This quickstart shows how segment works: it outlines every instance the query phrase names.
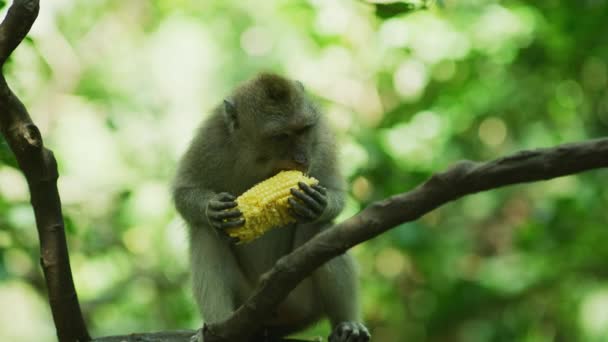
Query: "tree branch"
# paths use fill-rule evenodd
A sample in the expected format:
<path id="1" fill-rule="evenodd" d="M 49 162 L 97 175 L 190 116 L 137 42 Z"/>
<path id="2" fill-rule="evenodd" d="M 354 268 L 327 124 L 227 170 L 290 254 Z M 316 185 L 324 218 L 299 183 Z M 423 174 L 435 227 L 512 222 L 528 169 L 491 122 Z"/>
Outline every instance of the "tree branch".
<path id="1" fill-rule="evenodd" d="M 357 215 L 321 233 L 288 255 L 280 259 L 272 269 L 263 276 L 260 285 L 246 303 L 225 321 L 204 327 L 205 341 L 238 341 L 256 328 L 258 323 L 270 313 L 301 281 L 322 264 L 362 242 L 370 239 L 400 224 L 414 220 L 444 204 L 467 195 L 508 185 L 549 179 L 577 173 L 591 169 L 608 167 L 608 138 L 585 142 L 561 145 L 553 148 L 524 151 L 505 157 L 484 163 L 461 161 L 447 171 L 433 175 L 429 180 L 412 190 L 372 204 Z"/>
<path id="2" fill-rule="evenodd" d="M 41 262 L 49 295 L 49 300 L 59 341 L 86 341 L 90 340 L 80 309 L 72 278 L 59 196 L 56 183 L 58 176 L 56 161 L 51 151 L 44 148 L 40 131 L 33 123 L 25 107 L 8 86 L 3 73 L 0 76 L 0 131 L 7 141 L 28 183 L 40 241 Z M 2 67 L 15 48 L 19 45 L 31 27 L 38 14 L 39 4 L 38 0 L 15 0 L 9 9 L 5 18 L 0 25 L 0 63 Z"/>
<path id="3" fill-rule="evenodd" d="M 594 169 L 608 167 L 608 138 L 604 138 L 585 142 L 561 145 L 556 147 L 519 152 L 508 156 L 484 163 L 461 161 L 446 171 L 435 174 L 424 183 L 410 191 L 373 203 L 357 215 L 319 234 L 296 250 L 279 260 L 272 269 L 263 276 L 259 286 L 251 297 L 230 317 L 225 321 L 204 326 L 203 333 L 205 342 L 226 341 L 240 341 L 257 328 L 260 323 L 301 281 L 322 264 L 346 251 L 352 247 L 403 223 L 413 221 L 444 204 L 468 195 L 509 185 L 550 179 Z M 163 337 L 168 341 L 185 341 L 194 333 L 191 331 L 178 334 L 164 333 Z M 161 341 L 156 334 L 140 334 L 141 341 Z M 111 342 L 120 340 L 135 341 L 127 336 L 117 336 L 110 339 L 106 338 L 95 341 Z"/>

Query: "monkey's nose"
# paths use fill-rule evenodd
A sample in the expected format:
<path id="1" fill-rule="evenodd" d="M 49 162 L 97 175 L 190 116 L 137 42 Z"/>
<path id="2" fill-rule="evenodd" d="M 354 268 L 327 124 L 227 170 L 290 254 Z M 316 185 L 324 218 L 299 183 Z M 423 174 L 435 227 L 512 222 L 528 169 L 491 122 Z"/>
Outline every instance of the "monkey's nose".
<path id="1" fill-rule="evenodd" d="M 304 153 L 297 153 L 293 156 L 293 160 L 294 162 L 303 166 L 307 166 L 308 162 L 308 159 Z"/>

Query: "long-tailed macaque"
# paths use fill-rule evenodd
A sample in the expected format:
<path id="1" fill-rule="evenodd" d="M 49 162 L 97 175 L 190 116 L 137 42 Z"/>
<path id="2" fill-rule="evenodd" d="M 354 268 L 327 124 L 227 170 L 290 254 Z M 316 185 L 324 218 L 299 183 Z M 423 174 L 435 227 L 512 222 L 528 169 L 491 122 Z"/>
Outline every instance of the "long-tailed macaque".
<path id="1" fill-rule="evenodd" d="M 204 321 L 213 322 L 225 319 L 246 300 L 256 286 L 260 276 L 271 268 L 280 257 L 284 256 L 322 230 L 327 228 L 344 207 L 344 181 L 338 169 L 334 136 L 316 106 L 306 95 L 302 84 L 273 74 L 263 73 L 236 88 L 200 127 L 179 165 L 173 188 L 173 198 L 178 211 L 188 224 L 190 232 L 190 252 L 194 294 Z M 353 261 L 347 253 L 326 263 L 294 289 L 270 317 L 252 340 L 263 341 L 259 336 L 276 337 L 286 335 L 303 329 L 326 315 L 333 326 L 329 341 L 342 342 L 369 341 L 370 335 L 360 321 L 356 274 Z M 298 189 L 291 189 L 290 210 L 297 223 L 271 230 L 259 239 L 247 244 L 238 244 L 226 235 L 224 229 L 244 225 L 244 220 L 234 199 L 257 183 L 270 177 L 282 170 L 297 169 L 319 180 L 319 185 L 311 186 L 301 183 Z"/>

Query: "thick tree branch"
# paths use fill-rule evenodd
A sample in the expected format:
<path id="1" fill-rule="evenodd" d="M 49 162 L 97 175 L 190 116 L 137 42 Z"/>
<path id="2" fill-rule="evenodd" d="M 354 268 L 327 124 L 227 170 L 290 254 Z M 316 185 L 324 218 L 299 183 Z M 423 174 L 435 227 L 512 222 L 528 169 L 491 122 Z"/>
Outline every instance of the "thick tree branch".
<path id="1" fill-rule="evenodd" d="M 523 151 L 485 163 L 478 163 L 470 161 L 461 161 L 446 171 L 434 175 L 424 183 L 412 190 L 372 204 L 357 215 L 323 232 L 290 254 L 280 259 L 273 268 L 262 277 L 261 284 L 247 302 L 242 306 L 226 321 L 205 326 L 203 330 L 204 342 L 225 341 L 240 341 L 257 328 L 260 323 L 287 295 L 294 288 L 315 269 L 332 258 L 343 253 L 352 247 L 403 223 L 413 221 L 442 205 L 470 194 L 514 184 L 545 180 L 577 173 L 593 169 L 608 167 L 608 138 L 578 143 L 566 144 L 551 148 Z M 193 331 L 176 334 L 166 333 L 162 336 L 167 341 L 186 341 Z M 161 341 L 155 333 L 135 335 L 143 341 Z M 127 341 L 141 341 L 131 335 L 101 339 L 97 341 L 113 341 L 123 339 Z"/>
<path id="2" fill-rule="evenodd" d="M 41 257 L 40 261 L 44 272 L 53 317 L 59 341 L 86 341 L 90 340 L 80 309 L 71 274 L 60 201 L 56 183 L 58 177 L 56 161 L 51 151 L 44 148 L 40 132 L 33 123 L 25 107 L 9 88 L 2 72 L 0 76 L 0 131 L 7 141 L 17 161 L 27 180 L 31 195 L 31 202 L 34 210 L 40 242 Z M 39 4 L 38 0 L 15 0 L 9 10 L 5 19 L 0 25 L 0 65 L 2 66 L 30 29 L 38 14 Z"/>
<path id="3" fill-rule="evenodd" d="M 608 138 L 580 143 L 562 145 L 552 148 L 524 151 L 485 163 L 463 161 L 444 172 L 433 175 L 429 180 L 411 191 L 374 203 L 355 216 L 321 233 L 290 254 L 280 259 L 272 269 L 264 275 L 261 284 L 247 302 L 225 321 L 220 323 L 207 325 L 204 329 L 206 341 L 237 341 L 257 327 L 258 322 L 272 311 L 300 281 L 325 262 L 343 253 L 353 246 L 370 239 L 400 224 L 415 220 L 439 206 L 467 195 L 512 184 L 544 180 L 577 173 L 591 169 L 608 167 Z"/>

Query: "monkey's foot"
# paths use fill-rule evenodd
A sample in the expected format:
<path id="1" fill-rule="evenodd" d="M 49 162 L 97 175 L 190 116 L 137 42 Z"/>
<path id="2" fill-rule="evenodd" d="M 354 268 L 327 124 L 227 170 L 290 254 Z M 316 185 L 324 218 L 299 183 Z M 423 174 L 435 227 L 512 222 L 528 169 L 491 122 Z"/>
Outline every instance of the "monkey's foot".
<path id="1" fill-rule="evenodd" d="M 363 324 L 356 322 L 342 322 L 335 327 L 332 332 L 328 340 L 330 342 L 365 342 L 370 341 L 371 336 L 367 329 Z"/>

